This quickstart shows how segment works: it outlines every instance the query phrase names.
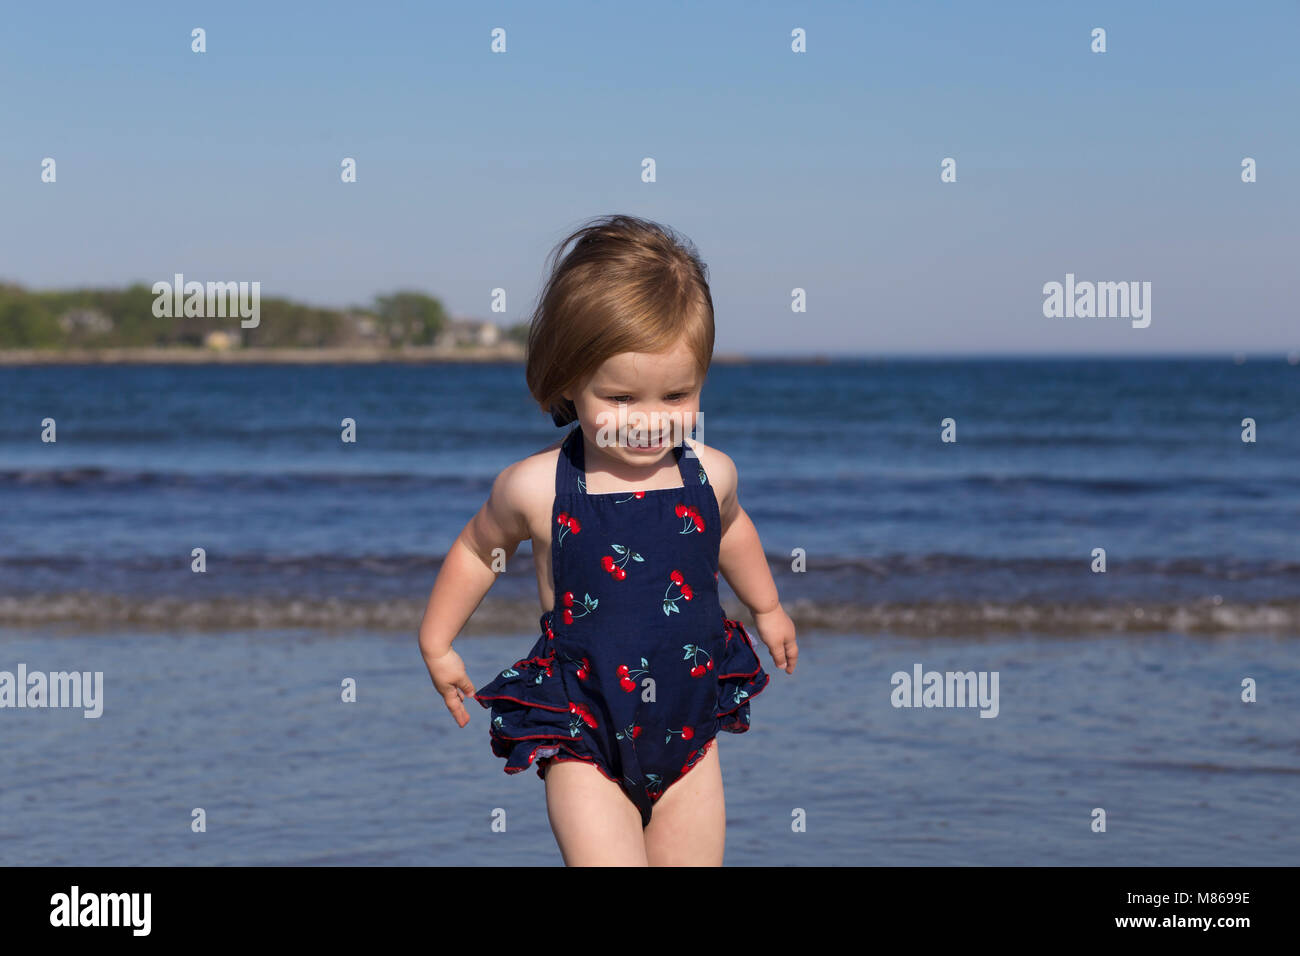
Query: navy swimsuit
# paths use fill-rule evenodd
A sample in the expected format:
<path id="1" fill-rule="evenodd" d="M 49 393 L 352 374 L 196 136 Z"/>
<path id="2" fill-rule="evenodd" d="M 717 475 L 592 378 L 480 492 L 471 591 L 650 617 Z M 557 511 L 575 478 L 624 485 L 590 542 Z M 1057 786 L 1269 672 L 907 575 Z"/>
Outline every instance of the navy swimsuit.
<path id="1" fill-rule="evenodd" d="M 672 449 L 684 482 L 683 487 L 587 495 L 581 426 L 575 425 L 562 443 L 557 463 L 551 550 L 556 607 L 540 616 L 541 633 L 530 653 L 473 695 L 492 714 L 489 728 L 493 754 L 506 759 L 505 773 L 520 773 L 535 762 L 541 778 L 550 760 L 581 760 L 592 764 L 621 787 L 640 812 L 643 827 L 648 826 L 654 802 L 706 754 L 718 732 L 743 733 L 749 729 L 749 701 L 769 682 L 742 623 L 724 617 L 717 586 L 720 529 L 719 504 L 698 457 L 681 444 Z"/>

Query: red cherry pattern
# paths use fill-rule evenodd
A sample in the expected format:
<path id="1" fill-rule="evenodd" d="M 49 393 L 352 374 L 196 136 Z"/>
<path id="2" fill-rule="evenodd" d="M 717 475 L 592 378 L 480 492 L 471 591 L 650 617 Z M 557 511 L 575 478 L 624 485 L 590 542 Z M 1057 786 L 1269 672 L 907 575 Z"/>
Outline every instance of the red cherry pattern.
<path id="1" fill-rule="evenodd" d="M 643 657 L 640 661 L 642 669 L 632 670 L 625 664 L 619 665 L 617 672 L 621 688 L 626 692 L 632 692 L 638 687 L 637 680 L 643 675 L 649 673 L 647 660 Z"/>
<path id="2" fill-rule="evenodd" d="M 579 659 L 573 658 L 567 655 L 563 655 L 564 660 L 568 663 L 577 665 L 576 672 L 576 676 L 581 680 L 587 680 L 591 672 L 591 665 L 589 659 L 585 656 Z"/>
<path id="3" fill-rule="evenodd" d="M 617 739 L 634 739 L 639 738 L 642 732 L 642 728 L 638 725 L 633 724 L 616 733 Z"/>
<path id="4" fill-rule="evenodd" d="M 680 534 L 688 534 L 694 532 L 702 532 L 705 527 L 705 522 L 695 507 L 679 503 L 675 509 L 677 517 L 686 519 Z"/>
<path id="5" fill-rule="evenodd" d="M 539 670 L 533 682 L 538 684 L 542 683 L 543 679 L 553 675 L 553 670 L 555 655 L 553 653 L 545 657 L 537 656 L 519 660 L 511 667 L 501 673 L 502 678 L 519 676 L 520 670 L 535 667 Z"/>
<path id="6" fill-rule="evenodd" d="M 680 613 L 680 609 L 676 603 L 679 599 L 691 601 L 695 595 L 690 585 L 685 583 L 684 578 L 679 570 L 674 569 L 670 574 L 670 586 L 666 589 L 663 601 L 663 609 L 666 616 L 676 613 Z M 671 594 L 675 585 L 679 589 L 677 595 Z"/>
<path id="7" fill-rule="evenodd" d="M 571 625 L 576 618 L 586 616 L 591 613 L 598 607 L 599 601 L 588 594 L 584 594 L 583 600 L 579 608 L 579 612 L 575 614 L 573 609 L 576 605 L 572 591 L 565 591 L 560 600 L 563 605 L 562 620 L 567 625 Z"/>
<path id="8" fill-rule="evenodd" d="M 623 556 L 621 560 L 617 560 L 611 555 L 605 554 L 601 559 L 601 565 L 604 570 L 617 580 L 624 580 L 627 576 L 627 572 L 624 566 L 629 559 L 638 562 L 643 562 L 644 558 L 639 554 L 620 544 L 612 543 L 611 548 L 617 553 Z"/>
<path id="9" fill-rule="evenodd" d="M 591 711 L 586 705 L 572 700 L 569 705 L 569 709 L 571 714 L 575 715 L 576 719 L 582 723 L 593 729 L 597 727 L 598 723 Z"/>
<path id="10" fill-rule="evenodd" d="M 646 773 L 647 783 L 645 787 L 645 791 L 648 797 L 652 802 L 657 801 L 662 794 L 662 779 L 661 775 L 653 773 Z"/>
<path id="11" fill-rule="evenodd" d="M 569 515 L 565 512 L 559 512 L 556 516 L 556 521 L 561 527 L 558 533 L 557 542 L 557 546 L 562 547 L 565 536 L 569 533 L 578 533 L 581 529 L 579 520 L 575 517 Z"/>
<path id="12" fill-rule="evenodd" d="M 684 648 L 685 654 L 683 660 L 692 660 L 692 666 L 689 672 L 691 676 L 697 678 L 702 676 L 713 669 L 713 663 L 710 655 L 707 651 L 695 644 L 685 644 Z M 701 654 L 707 659 L 705 664 L 698 663 Z"/>

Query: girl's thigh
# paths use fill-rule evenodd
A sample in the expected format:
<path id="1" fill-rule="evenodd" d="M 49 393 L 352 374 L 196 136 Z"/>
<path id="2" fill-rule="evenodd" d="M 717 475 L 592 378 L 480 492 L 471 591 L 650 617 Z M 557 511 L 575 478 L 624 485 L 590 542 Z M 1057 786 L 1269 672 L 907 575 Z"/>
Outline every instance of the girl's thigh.
<path id="1" fill-rule="evenodd" d="M 655 803 L 644 837 L 648 862 L 652 866 L 722 866 L 724 853 L 726 821 L 724 792 L 716 736 L 705 755 L 685 774 L 672 783 Z"/>
<path id="2" fill-rule="evenodd" d="M 648 866 L 640 812 L 618 784 L 604 776 L 596 766 L 578 760 L 547 760 L 544 771 L 548 818 L 566 866 Z"/>

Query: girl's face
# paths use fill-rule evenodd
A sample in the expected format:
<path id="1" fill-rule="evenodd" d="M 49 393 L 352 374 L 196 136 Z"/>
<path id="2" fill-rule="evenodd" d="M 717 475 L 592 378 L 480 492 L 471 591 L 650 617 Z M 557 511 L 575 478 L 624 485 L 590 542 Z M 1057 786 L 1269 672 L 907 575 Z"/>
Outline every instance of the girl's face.
<path id="1" fill-rule="evenodd" d="M 625 353 L 611 357 L 580 387 L 564 392 L 563 397 L 573 400 L 586 443 L 597 445 L 605 454 L 629 464 L 644 466 L 654 463 L 691 431 L 695 424 L 703 382 L 700 378 L 693 355 L 687 346 L 682 345 L 661 353 Z"/>

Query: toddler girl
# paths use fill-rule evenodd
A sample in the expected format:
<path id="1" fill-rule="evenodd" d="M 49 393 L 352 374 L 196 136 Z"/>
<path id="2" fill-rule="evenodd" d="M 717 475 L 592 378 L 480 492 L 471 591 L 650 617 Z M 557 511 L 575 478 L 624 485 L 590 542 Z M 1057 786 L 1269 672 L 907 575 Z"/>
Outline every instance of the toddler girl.
<path id="1" fill-rule="evenodd" d="M 749 609 L 776 666 L 793 673 L 797 657 L 794 625 L 783 610 L 756 529 L 738 503 L 736 467 L 725 453 L 684 437 L 694 429 L 714 341 L 713 308 L 704 266 L 684 242 L 659 224 L 613 215 L 578 230 L 559 245 L 529 333 L 526 374 L 529 391 L 559 427 L 573 425 L 561 440 L 501 471 L 485 504 L 454 542 L 436 579 L 420 631 L 420 647 L 435 686 L 460 726 L 468 724 L 464 694 L 490 709 L 489 742 L 509 774 L 535 767 L 545 782 L 548 816 L 566 865 L 722 865 L 726 812 L 715 737 L 749 730 L 750 700 L 769 683 L 745 626 L 722 611 L 716 586 L 719 572 Z M 542 609 L 535 646 L 476 693 L 451 642 L 524 538 L 531 538 Z"/>

